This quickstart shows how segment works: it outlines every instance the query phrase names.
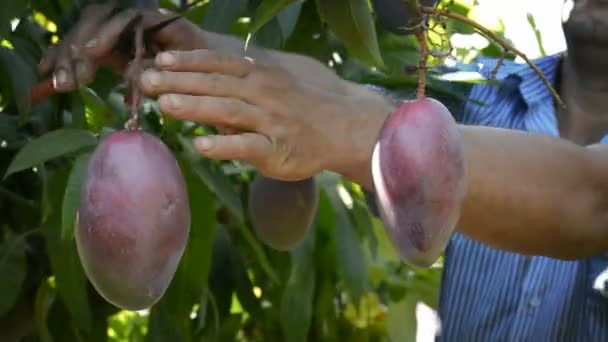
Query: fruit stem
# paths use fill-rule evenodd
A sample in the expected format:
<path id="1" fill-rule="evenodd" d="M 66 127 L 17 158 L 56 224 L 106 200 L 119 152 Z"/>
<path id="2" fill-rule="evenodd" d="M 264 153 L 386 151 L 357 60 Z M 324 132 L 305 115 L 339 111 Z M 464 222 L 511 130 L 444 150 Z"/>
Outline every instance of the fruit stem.
<path id="1" fill-rule="evenodd" d="M 424 30 L 417 30 L 415 34 L 421 49 L 420 58 L 418 69 L 418 82 L 417 91 L 416 95 L 418 99 L 423 99 L 425 96 L 426 76 L 427 70 L 427 63 L 429 52 L 426 35 Z"/>
<path id="2" fill-rule="evenodd" d="M 514 47 L 505 40 L 495 34 L 490 30 L 486 28 L 482 25 L 462 15 L 450 11 L 446 9 L 441 9 L 425 6 L 420 6 L 421 12 L 429 15 L 442 16 L 465 23 L 471 26 L 487 38 L 495 42 L 505 50 L 510 51 L 523 59 L 535 72 L 543 82 L 548 89 L 555 100 L 563 109 L 565 105 L 556 91 L 551 85 L 542 72 L 525 54 Z"/>
<path id="3" fill-rule="evenodd" d="M 129 97 L 130 105 L 130 118 L 125 125 L 126 129 L 131 130 L 138 130 L 139 128 L 137 123 L 138 115 L 142 100 L 142 95 L 137 80 L 142 71 L 142 66 L 144 53 L 143 30 L 143 26 L 140 22 L 135 29 L 135 56 L 132 62 L 132 71 L 128 77 L 129 78 L 130 90 L 131 93 Z"/>

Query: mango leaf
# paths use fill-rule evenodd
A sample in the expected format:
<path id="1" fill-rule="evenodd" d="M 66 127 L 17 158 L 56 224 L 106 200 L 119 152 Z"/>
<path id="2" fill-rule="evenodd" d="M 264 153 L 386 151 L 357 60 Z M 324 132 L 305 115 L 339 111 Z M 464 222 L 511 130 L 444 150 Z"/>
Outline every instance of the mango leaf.
<path id="1" fill-rule="evenodd" d="M 56 289 L 51 284 L 49 279 L 47 279 L 42 281 L 36 293 L 34 313 L 35 319 L 35 325 L 40 336 L 41 342 L 53 342 L 53 338 L 49 330 L 47 322 L 50 310 L 56 298 Z"/>
<path id="2" fill-rule="evenodd" d="M 369 288 L 369 279 L 367 271 L 367 267 L 361 241 L 357 238 L 357 233 L 348 211 L 341 198 L 338 191 L 340 184 L 339 177 L 335 174 L 327 172 L 321 175 L 323 187 L 334 210 L 335 219 L 336 253 L 338 265 L 338 271 L 354 301 L 358 302 L 362 296 Z"/>
<path id="3" fill-rule="evenodd" d="M 239 196 L 234 189 L 228 178 L 224 174 L 213 168 L 209 160 L 198 156 L 194 150 L 191 142 L 182 135 L 178 135 L 178 139 L 185 151 L 183 154 L 184 158 L 189 162 L 192 169 L 195 173 L 205 184 L 211 191 L 217 195 L 220 200 L 237 218 L 240 222 L 244 222 L 244 211 Z"/>
<path id="4" fill-rule="evenodd" d="M 239 231 L 253 252 L 256 257 L 262 268 L 267 274 L 271 281 L 275 283 L 279 283 L 279 277 L 278 275 L 271 265 L 259 241 L 254 236 L 248 228 L 244 225 L 239 225 Z"/>
<path id="5" fill-rule="evenodd" d="M 191 168 L 187 161 L 178 160 L 187 185 L 191 210 L 191 224 L 188 244 L 175 275 L 166 293 L 154 307 L 152 316 L 156 323 L 149 326 L 152 340 L 168 340 L 168 338 L 176 338 L 183 341 L 189 333 L 189 321 L 182 319 L 190 314 L 195 303 L 199 301 L 207 284 L 210 269 L 212 249 L 215 232 L 214 198 L 209 190 Z"/>
<path id="6" fill-rule="evenodd" d="M 50 160 L 81 149 L 94 146 L 98 141 L 93 134 L 85 130 L 66 128 L 49 132 L 26 144 L 17 154 L 11 163 L 5 175 L 5 178 L 11 174 L 17 172 L 36 166 Z"/>
<path id="7" fill-rule="evenodd" d="M 380 51 L 374 22 L 369 5 L 368 0 L 334 0 L 330 1 L 318 0 L 316 2 L 319 14 L 332 30 L 345 45 L 348 51 L 355 57 L 368 64 L 380 67 L 384 67 L 384 63 Z"/>
<path id="8" fill-rule="evenodd" d="M 416 306 L 417 302 L 413 295 L 406 295 L 398 302 L 391 302 L 389 305 L 389 310 L 387 328 L 389 339 L 390 342 L 416 342 L 417 332 Z"/>
<path id="9" fill-rule="evenodd" d="M 250 33 L 253 34 L 255 33 L 272 19 L 280 12 L 289 5 L 296 0 L 264 0 L 259 6 L 256 10 L 253 22 L 250 29 Z"/>
<path id="10" fill-rule="evenodd" d="M 108 104 L 97 95 L 97 93 L 90 88 L 82 86 L 79 90 L 81 98 L 85 106 L 85 114 L 87 123 L 92 127 L 95 132 L 99 132 L 103 127 L 111 125 L 113 118 L 113 114 Z"/>
<path id="11" fill-rule="evenodd" d="M 10 30 L 9 24 L 11 20 L 17 18 L 21 16 L 25 10 L 28 4 L 28 1 L 21 1 L 17 2 L 13 1 L 0 1 L 0 38 L 6 38 Z"/>
<path id="12" fill-rule="evenodd" d="M 207 12 L 201 26 L 205 29 L 210 31 L 222 33 L 227 32 L 231 26 L 240 16 L 244 11 L 249 0 L 211 0 L 208 5 Z"/>
<path id="13" fill-rule="evenodd" d="M 281 27 L 276 17 L 273 17 L 269 22 L 256 32 L 253 36 L 251 41 L 254 45 L 265 48 L 270 49 L 274 49 L 276 50 L 281 48 L 283 44 L 283 36 Z"/>
<path id="14" fill-rule="evenodd" d="M 289 5 L 280 12 L 277 17 L 276 17 L 280 26 L 282 32 L 282 36 L 284 40 L 289 39 L 295 28 L 299 18 L 304 2 L 304 0 L 299 0 Z"/>
<path id="15" fill-rule="evenodd" d="M 49 197 L 50 203 L 56 206 L 42 228 L 46 236 L 47 248 L 52 272 L 55 276 L 59 296 L 67 308 L 76 326 L 87 333 L 91 331 L 92 325 L 92 315 L 88 300 L 87 289 L 87 279 L 81 264 L 74 240 L 61 240 L 61 212 L 59 208 L 66 186 L 69 173 L 68 168 L 60 168 L 49 173 L 48 179 L 45 183 Z"/>
<path id="16" fill-rule="evenodd" d="M 13 141 L 18 139 L 18 133 L 17 128 L 18 130 L 17 122 L 15 118 L 5 113 L 0 113 L 0 141 L 7 141 L 8 145 Z"/>
<path id="17" fill-rule="evenodd" d="M 2 281 L 0 281 L 0 310 L 0 316 L 8 312 L 16 302 L 19 296 L 26 273 L 26 245 L 24 241 L 20 236 L 6 241 L 0 245 L 0 274 L 4 274 Z"/>
<path id="18" fill-rule="evenodd" d="M 303 243 L 299 244 L 290 254 L 292 262 L 292 267 L 290 275 L 281 300 L 281 326 L 285 340 L 289 342 L 302 342 L 307 341 L 308 332 L 311 325 L 313 308 L 315 281 L 315 230 L 313 228 Z"/>
<path id="19" fill-rule="evenodd" d="M 84 153 L 77 158 L 71 171 L 65 191 L 62 204 L 62 222 L 61 239 L 72 239 L 73 237 L 76 214 L 80 201 L 80 197 L 81 187 L 84 181 L 89 159 L 92 153 Z"/>
<path id="20" fill-rule="evenodd" d="M 442 268 L 438 267 L 433 267 L 426 269 L 421 269 L 416 271 L 411 280 L 411 288 L 415 294 L 417 299 L 423 302 L 430 307 L 437 310 L 439 302 L 439 296 L 442 273 Z"/>
<path id="21" fill-rule="evenodd" d="M 31 106 L 28 101 L 29 92 L 35 83 L 37 78 L 33 68 L 26 63 L 25 59 L 20 56 L 13 50 L 0 46 L 0 70 L 4 76 L 0 79 L 0 83 L 4 88 L 8 88 L 9 93 L 16 103 L 19 114 L 19 125 L 26 123 L 29 117 Z"/>

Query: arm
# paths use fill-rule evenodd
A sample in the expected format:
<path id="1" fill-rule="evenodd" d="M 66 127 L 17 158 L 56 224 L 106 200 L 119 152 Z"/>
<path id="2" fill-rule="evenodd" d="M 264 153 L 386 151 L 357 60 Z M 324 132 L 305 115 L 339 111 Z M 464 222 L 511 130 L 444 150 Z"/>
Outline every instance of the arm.
<path id="1" fill-rule="evenodd" d="M 567 260 L 588 257 L 608 252 L 608 146 L 598 145 L 583 147 L 562 139 L 543 136 L 520 131 L 477 126 L 458 125 L 464 140 L 468 174 L 468 187 L 457 230 L 471 238 L 494 247 L 524 254 L 541 255 Z M 359 166 L 350 165 L 345 161 L 344 166 L 338 166 L 338 171 L 371 190 L 372 186 L 371 174 L 365 167 L 369 161 L 362 162 Z M 355 175 L 347 170 L 360 170 Z"/>

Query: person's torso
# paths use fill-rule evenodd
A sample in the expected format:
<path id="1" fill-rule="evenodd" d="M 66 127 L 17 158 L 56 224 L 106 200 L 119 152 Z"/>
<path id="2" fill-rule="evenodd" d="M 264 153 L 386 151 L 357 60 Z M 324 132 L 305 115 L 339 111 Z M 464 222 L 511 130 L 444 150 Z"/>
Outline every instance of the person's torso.
<path id="1" fill-rule="evenodd" d="M 511 341 L 515 342 L 532 341 L 608 341 L 608 297 L 594 289 L 594 284 L 608 266 L 608 259 L 602 256 L 574 261 L 562 261 L 545 257 L 530 257 L 495 249 L 472 240 L 461 234 L 455 233 L 446 250 L 440 301 L 441 330 L 437 340 L 442 342 Z M 485 102 L 488 106 L 482 107 L 469 101 L 465 107 L 463 121 L 470 124 L 517 129 L 558 137 L 558 125 L 551 96 L 531 69 L 508 63 L 500 69 L 497 78 L 502 81 L 500 86 L 483 85 L 474 87 L 470 95 L 471 99 Z M 551 56 L 540 60 L 536 63 L 553 83 L 560 56 Z M 493 70 L 492 61 L 488 60 L 481 73 L 487 75 Z M 601 141 L 608 142 L 608 135 Z"/>

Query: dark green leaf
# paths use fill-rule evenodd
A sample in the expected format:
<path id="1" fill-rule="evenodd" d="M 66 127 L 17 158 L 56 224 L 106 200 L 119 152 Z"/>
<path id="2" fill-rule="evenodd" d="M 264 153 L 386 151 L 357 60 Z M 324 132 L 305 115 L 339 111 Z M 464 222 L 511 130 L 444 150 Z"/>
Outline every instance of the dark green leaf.
<path id="1" fill-rule="evenodd" d="M 335 222 L 336 248 L 338 268 L 338 272 L 341 276 L 354 301 L 357 302 L 369 288 L 369 280 L 366 263 L 361 241 L 358 239 L 356 230 L 346 207 L 338 192 L 339 186 L 342 186 L 337 175 L 330 173 L 324 173 L 321 177 L 324 190 L 328 197 L 334 210 Z"/>
<path id="2" fill-rule="evenodd" d="M 244 213 L 241 201 L 238 195 L 232 186 L 228 178 L 210 163 L 209 159 L 199 157 L 194 150 L 191 142 L 185 137 L 178 135 L 178 138 L 185 151 L 184 156 L 197 176 L 201 179 L 210 190 L 217 195 L 220 200 L 237 218 L 242 223 L 244 219 Z"/>
<path id="3" fill-rule="evenodd" d="M 269 49 L 274 49 L 276 50 L 281 48 L 283 44 L 283 39 L 282 30 L 276 17 L 274 17 L 265 25 L 253 35 L 252 42 L 255 46 L 257 46 Z"/>
<path id="4" fill-rule="evenodd" d="M 206 287 L 211 263 L 212 247 L 215 231 L 214 199 L 208 189 L 190 167 L 189 163 L 180 160 L 180 167 L 187 185 L 191 210 L 191 224 L 188 244 L 175 275 L 166 293 L 154 307 L 152 316 L 155 323 L 150 326 L 150 333 L 154 340 L 167 340 L 171 338 L 182 340 L 189 334 L 189 322 L 183 318 L 188 317 L 193 307 L 203 295 L 203 291 Z"/>
<path id="5" fill-rule="evenodd" d="M 208 5 L 208 9 L 202 24 L 201 26 L 205 29 L 210 31 L 222 33 L 227 32 L 231 26 L 240 16 L 244 11 L 249 0 L 211 0 Z"/>
<path id="6" fill-rule="evenodd" d="M 297 0 L 297 1 L 289 5 L 278 14 L 277 19 L 281 29 L 283 39 L 286 40 L 290 37 L 294 30 L 298 21 L 304 2 L 304 0 Z"/>
<path id="7" fill-rule="evenodd" d="M 255 17 L 250 29 L 250 33 L 253 34 L 266 24 L 285 8 L 296 0 L 264 0 L 256 10 Z"/>
<path id="8" fill-rule="evenodd" d="M 67 128 L 53 131 L 46 134 L 30 142 L 19 151 L 11 163 L 5 175 L 5 178 L 11 174 L 17 172 L 42 164 L 47 161 L 84 148 L 93 146 L 98 142 L 93 134 L 85 130 L 71 129 Z"/>
<path id="9" fill-rule="evenodd" d="M 26 255 L 25 253 L 26 245 L 24 241 L 20 236 L 6 241 L 0 245 L 0 272 L 3 276 L 0 282 L 0 317 L 10 310 L 16 302 L 21 292 L 22 284 L 25 278 L 26 272 Z"/>
<path id="10" fill-rule="evenodd" d="M 334 0 L 330 1 L 320 0 L 316 0 L 317 6 L 320 15 L 330 28 L 341 40 L 352 55 L 366 63 L 380 67 L 384 66 L 377 39 L 374 21 L 370 9 L 369 4 L 367 0 Z"/>
<path id="11" fill-rule="evenodd" d="M 62 239 L 67 239 L 71 240 L 73 237 L 76 214 L 80 201 L 80 197 L 81 187 L 84 181 L 89 159 L 91 155 L 90 153 L 85 153 L 78 157 L 75 162 L 69 177 L 62 204 L 62 228 L 61 235 Z"/>
<path id="12" fill-rule="evenodd" d="M 9 145 L 19 138 L 19 132 L 16 130 L 18 129 L 16 118 L 5 113 L 0 113 L 0 143 L 5 140 L 8 146 Z"/>
<path id="13" fill-rule="evenodd" d="M 66 186 L 69 173 L 68 169 L 63 168 L 58 170 L 50 172 L 47 184 L 50 203 L 54 206 L 50 217 L 43 226 L 46 237 L 48 252 L 52 271 L 55 276 L 58 292 L 60 297 L 70 313 L 72 319 L 78 328 L 86 332 L 90 332 L 92 327 L 92 316 L 87 293 L 87 279 L 81 264 L 74 240 L 61 240 L 61 210 L 60 206 Z"/>
<path id="14" fill-rule="evenodd" d="M 281 306 L 281 325 L 285 341 L 292 342 L 306 341 L 312 320 L 315 282 L 315 239 L 314 228 L 304 242 L 300 244 L 290 253 L 292 261 L 292 269 L 282 297 Z"/>
<path id="15" fill-rule="evenodd" d="M 47 324 L 48 315 L 56 297 L 56 290 L 51 284 L 49 279 L 43 280 L 38 289 L 36 295 L 34 312 L 36 328 L 40 335 L 41 342 L 54 342 Z"/>
<path id="16" fill-rule="evenodd" d="M 276 283 L 279 281 L 278 275 L 272 267 L 259 241 L 253 235 L 250 230 L 243 225 L 239 225 L 239 231 L 249 246 L 253 251 L 258 261 L 271 280 Z"/>
<path id="17" fill-rule="evenodd" d="M 10 26 L 8 25 L 12 19 L 20 18 L 23 15 L 28 3 L 27 1 L 5 1 L 0 1 L 0 40 L 7 37 L 7 35 L 10 31 Z"/>
<path id="18" fill-rule="evenodd" d="M 28 101 L 29 92 L 36 82 L 36 74 L 32 67 L 27 64 L 25 60 L 14 51 L 0 45 L 0 71 L 2 71 L 2 75 L 8 75 L 8 77 L 3 76 L 0 80 L 0 84 L 6 87 L 13 100 L 16 103 L 19 114 L 19 124 L 23 124 L 28 121 L 31 107 Z"/>

